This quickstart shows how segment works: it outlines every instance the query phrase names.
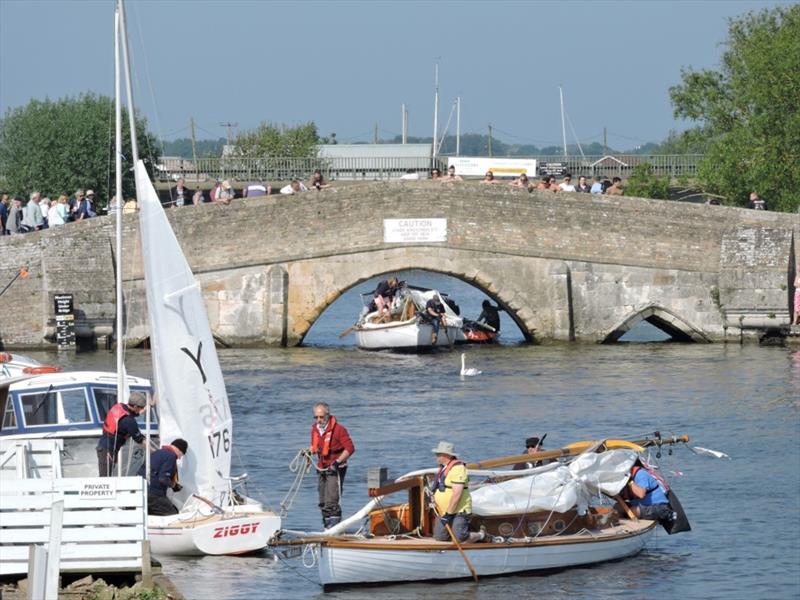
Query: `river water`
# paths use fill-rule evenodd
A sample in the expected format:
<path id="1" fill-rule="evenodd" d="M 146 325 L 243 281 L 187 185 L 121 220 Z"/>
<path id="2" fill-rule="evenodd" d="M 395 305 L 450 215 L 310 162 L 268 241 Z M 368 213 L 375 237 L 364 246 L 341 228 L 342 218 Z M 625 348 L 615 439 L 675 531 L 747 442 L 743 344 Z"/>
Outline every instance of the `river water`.
<path id="1" fill-rule="evenodd" d="M 324 595 L 333 598 L 513 598 L 749 598 L 800 598 L 800 350 L 775 347 L 641 343 L 606 345 L 525 345 L 504 314 L 504 345 L 467 348 L 467 364 L 484 372 L 478 377 L 460 379 L 460 352 L 416 356 L 360 352 L 336 334 L 353 322 L 358 309 L 358 292 L 375 287 L 371 281 L 347 293 L 324 314 L 310 332 L 305 348 L 219 351 L 235 418 L 234 473 L 249 472 L 251 494 L 277 508 L 293 478 L 287 466 L 299 448 L 307 445 L 314 401 L 329 401 L 334 415 L 349 429 L 357 448 L 347 476 L 343 505 L 347 515 L 366 503 L 366 469 L 386 465 L 392 477 L 433 463 L 430 449 L 441 439 L 451 440 L 467 461 L 521 452 L 525 437 L 547 433 L 548 449 L 583 439 L 629 436 L 654 431 L 690 435 L 693 444 L 724 451 L 732 460 L 719 460 L 693 454 L 683 446 L 658 461 L 680 498 L 694 530 L 669 537 L 661 529 L 643 553 L 626 560 L 540 576 L 518 576 L 442 584 L 420 584 L 344 590 Z M 310 598 L 322 596 L 315 568 L 306 569 L 298 559 L 286 561 L 262 555 L 240 558 L 163 559 L 164 571 L 190 599 Z M 318 530 L 320 523 L 314 480 L 309 478 L 284 524 L 291 529 Z M 477 316 L 482 294 L 462 283 L 417 273 L 423 284 L 450 288 L 466 316 Z M 113 357 L 105 351 L 65 358 L 72 367 L 113 369 Z M 150 376 L 149 352 L 129 351 L 126 363 L 131 374 Z M 644 329 L 638 339 L 659 337 Z M 54 355 L 36 354 L 39 358 L 56 360 Z"/>

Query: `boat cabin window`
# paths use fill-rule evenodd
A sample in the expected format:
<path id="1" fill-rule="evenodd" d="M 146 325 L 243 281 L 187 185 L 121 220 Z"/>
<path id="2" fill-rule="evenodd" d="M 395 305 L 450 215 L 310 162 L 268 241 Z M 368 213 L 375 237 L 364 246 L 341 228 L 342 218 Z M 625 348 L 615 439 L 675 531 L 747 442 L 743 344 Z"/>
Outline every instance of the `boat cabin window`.
<path id="1" fill-rule="evenodd" d="M 23 421 L 26 426 L 51 425 L 58 424 L 58 394 L 54 391 L 50 391 L 45 393 L 27 394 L 19 396 L 23 411 Z"/>
<path id="2" fill-rule="evenodd" d="M 63 411 L 64 421 L 68 423 L 84 423 L 91 422 L 91 416 L 89 410 L 89 406 L 84 388 L 69 390 L 64 390 L 60 391 Z"/>
<path id="3" fill-rule="evenodd" d="M 26 394 L 20 395 L 20 402 L 22 406 L 25 426 L 53 425 L 58 424 L 75 424 L 92 422 L 85 390 L 80 388 L 61 390 L 51 390 L 45 393 Z"/>
<path id="4" fill-rule="evenodd" d="M 3 414 L 1 429 L 15 429 L 17 426 L 16 421 L 16 417 L 13 404 L 9 397 L 7 388 L 0 391 L 0 407 L 3 407 L 2 415 Z"/>
<path id="5" fill-rule="evenodd" d="M 108 411 L 113 405 L 117 403 L 117 391 L 113 388 L 93 388 L 95 404 L 100 421 L 103 422 Z M 145 412 L 137 417 L 137 421 L 141 426 L 145 425 Z M 155 409 L 151 409 L 151 424 L 157 423 L 157 418 Z M 130 390 L 145 393 L 149 403 L 150 399 L 150 393 L 143 390 Z"/>

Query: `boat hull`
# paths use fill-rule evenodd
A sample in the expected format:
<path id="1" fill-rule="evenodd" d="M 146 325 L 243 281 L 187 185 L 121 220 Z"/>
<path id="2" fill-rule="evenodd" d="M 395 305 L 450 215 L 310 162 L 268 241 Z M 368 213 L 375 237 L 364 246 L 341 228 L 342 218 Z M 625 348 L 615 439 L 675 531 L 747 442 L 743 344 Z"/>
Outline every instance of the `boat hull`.
<path id="1" fill-rule="evenodd" d="M 280 527 L 281 520 L 279 516 L 271 512 L 237 513 L 219 516 L 213 515 L 198 517 L 196 513 L 188 515 L 180 514 L 173 517 L 148 517 L 148 531 L 152 553 L 157 556 L 239 555 L 258 551 L 264 549 Z"/>
<path id="2" fill-rule="evenodd" d="M 390 323 L 385 325 L 365 325 L 356 329 L 355 334 L 358 347 L 365 350 L 387 350 L 414 351 L 432 349 L 431 339 L 433 331 L 431 325 L 426 323 Z M 435 346 L 439 348 L 446 348 L 456 341 L 456 337 L 460 332 L 460 327 L 449 326 L 440 328 L 439 334 Z"/>
<path id="3" fill-rule="evenodd" d="M 409 548 L 409 543 L 392 550 L 391 544 L 375 544 L 373 549 L 365 543 L 343 543 L 323 545 L 320 549 L 319 570 L 321 583 L 327 588 L 344 585 L 386 583 L 469 578 L 471 574 L 463 558 L 455 547 L 446 543 L 419 549 Z M 479 576 L 493 576 L 535 571 L 545 571 L 621 559 L 639 553 L 653 533 L 657 523 L 642 520 L 635 529 L 620 528 L 618 535 L 570 536 L 566 539 L 543 540 L 528 544 L 465 544 L 464 550 Z"/>

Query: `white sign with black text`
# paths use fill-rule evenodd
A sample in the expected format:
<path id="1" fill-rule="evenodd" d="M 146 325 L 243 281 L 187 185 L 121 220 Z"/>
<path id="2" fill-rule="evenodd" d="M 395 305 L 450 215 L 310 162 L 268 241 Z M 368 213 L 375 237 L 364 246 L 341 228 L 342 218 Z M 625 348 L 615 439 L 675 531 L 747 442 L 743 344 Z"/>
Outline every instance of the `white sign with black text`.
<path id="1" fill-rule="evenodd" d="M 98 500 L 116 498 L 116 482 L 111 478 L 107 478 L 108 480 L 101 483 L 96 481 L 90 482 L 83 482 L 79 490 L 79 498 L 86 500 Z"/>
<path id="2" fill-rule="evenodd" d="M 431 218 L 429 219 L 384 219 L 383 223 L 384 233 L 384 243 L 434 242 L 445 242 L 447 238 L 447 218 Z"/>

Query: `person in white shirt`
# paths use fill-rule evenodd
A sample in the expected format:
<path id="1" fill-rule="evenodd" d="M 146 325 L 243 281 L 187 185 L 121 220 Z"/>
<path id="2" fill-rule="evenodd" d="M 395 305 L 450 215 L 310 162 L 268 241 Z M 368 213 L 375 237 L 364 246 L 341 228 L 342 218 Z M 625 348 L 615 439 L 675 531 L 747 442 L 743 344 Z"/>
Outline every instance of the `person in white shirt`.
<path id="1" fill-rule="evenodd" d="M 570 173 L 566 173 L 561 184 L 559 184 L 559 189 L 562 191 L 573 192 L 577 191 L 575 187 L 572 183 L 572 177 Z"/>
<path id="2" fill-rule="evenodd" d="M 301 182 L 297 180 L 292 180 L 289 184 L 280 189 L 280 194 L 294 194 L 308 191 L 308 188 Z"/>

